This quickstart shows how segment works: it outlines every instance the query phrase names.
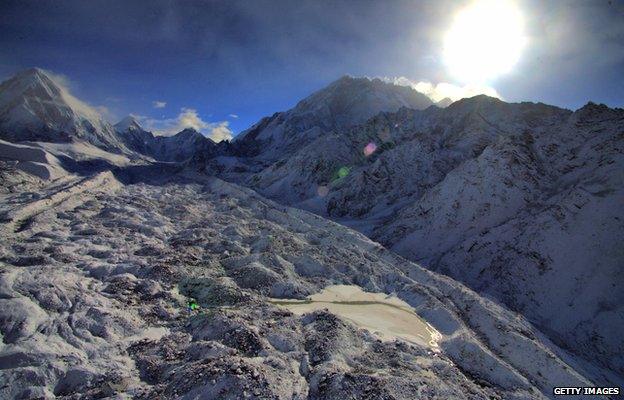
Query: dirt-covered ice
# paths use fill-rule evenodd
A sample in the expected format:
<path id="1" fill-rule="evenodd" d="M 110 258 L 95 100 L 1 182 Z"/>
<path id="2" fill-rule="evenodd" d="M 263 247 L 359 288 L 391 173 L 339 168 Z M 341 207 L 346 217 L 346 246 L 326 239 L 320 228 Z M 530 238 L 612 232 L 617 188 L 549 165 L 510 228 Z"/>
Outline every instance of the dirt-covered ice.
<path id="1" fill-rule="evenodd" d="M 304 314 L 319 310 L 326 310 L 338 316 L 374 333 L 384 340 L 400 339 L 426 346 L 437 348 L 440 335 L 433 327 L 417 315 L 416 311 L 408 304 L 398 298 L 381 293 L 364 292 L 360 287 L 352 285 L 334 285 L 328 287 L 304 300 L 271 299 L 270 302 L 283 307 L 298 315 Z"/>

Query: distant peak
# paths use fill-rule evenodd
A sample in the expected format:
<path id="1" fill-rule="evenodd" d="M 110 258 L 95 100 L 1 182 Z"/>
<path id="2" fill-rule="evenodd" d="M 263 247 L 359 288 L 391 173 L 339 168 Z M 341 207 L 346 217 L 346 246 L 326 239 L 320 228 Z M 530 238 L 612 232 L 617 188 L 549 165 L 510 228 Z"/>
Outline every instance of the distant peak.
<path id="1" fill-rule="evenodd" d="M 370 83 L 374 81 L 366 77 L 356 77 L 349 75 L 344 75 L 331 83 L 328 87 L 335 87 L 339 86 L 342 87 L 346 86 L 347 87 L 355 84 Z"/>
<path id="2" fill-rule="evenodd" d="M 453 100 L 448 97 L 446 97 L 442 99 L 435 103 L 438 107 L 445 108 L 449 106 L 453 103 Z"/>
<path id="3" fill-rule="evenodd" d="M 454 102 L 447 107 L 450 109 L 458 109 L 466 107 L 493 105 L 504 104 L 504 102 L 498 98 L 490 96 L 484 94 L 480 94 L 472 97 L 463 98 Z"/>
<path id="4" fill-rule="evenodd" d="M 195 129 L 193 128 L 186 128 L 174 135 L 174 136 L 179 137 L 183 137 L 202 136 L 203 138 L 203 135 Z"/>
<path id="5" fill-rule="evenodd" d="M 346 82 L 351 81 L 356 79 L 356 78 L 350 75 L 346 74 L 336 80 L 335 82 L 342 82 L 340 81 Z"/>
<path id="6" fill-rule="evenodd" d="M 599 104 L 589 101 L 588 103 L 574 112 L 578 121 L 581 122 L 593 122 L 607 119 L 612 118 L 621 118 L 624 114 L 624 110 L 616 108 L 611 108 L 606 105 L 601 103 Z"/>
<path id="7" fill-rule="evenodd" d="M 121 132 L 127 131 L 130 130 L 143 130 L 142 128 L 134 116 L 130 115 L 128 115 L 116 124 L 114 125 L 115 129 Z"/>
<path id="8" fill-rule="evenodd" d="M 595 103 L 591 101 L 590 101 L 577 111 L 584 111 L 582 110 L 589 111 L 605 111 L 609 110 L 609 107 L 604 104 L 600 103 Z"/>
<path id="9" fill-rule="evenodd" d="M 1 99 L 0 103 L 7 104 L 10 100 L 21 99 L 25 96 L 38 98 L 38 100 L 53 101 L 64 101 L 63 96 L 64 92 L 63 87 L 52 79 L 49 73 L 42 69 L 38 68 L 30 68 L 19 72 L 0 84 L 0 93 Z"/>

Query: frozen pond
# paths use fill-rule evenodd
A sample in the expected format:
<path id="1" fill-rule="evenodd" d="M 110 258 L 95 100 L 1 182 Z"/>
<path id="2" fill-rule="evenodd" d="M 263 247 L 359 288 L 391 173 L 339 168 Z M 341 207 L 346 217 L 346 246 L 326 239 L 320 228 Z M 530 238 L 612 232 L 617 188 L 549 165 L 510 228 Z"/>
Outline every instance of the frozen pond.
<path id="1" fill-rule="evenodd" d="M 415 310 L 408 304 L 396 297 L 387 295 L 383 293 L 373 293 L 365 292 L 359 286 L 339 285 L 329 286 L 329 287 L 305 300 L 273 299 L 268 300 L 272 303 L 285 308 L 296 314 L 300 315 L 317 310 L 327 309 L 332 313 L 376 334 L 383 340 L 390 340 L 399 339 L 431 347 L 436 348 L 440 335 L 434 328 L 416 314 Z"/>

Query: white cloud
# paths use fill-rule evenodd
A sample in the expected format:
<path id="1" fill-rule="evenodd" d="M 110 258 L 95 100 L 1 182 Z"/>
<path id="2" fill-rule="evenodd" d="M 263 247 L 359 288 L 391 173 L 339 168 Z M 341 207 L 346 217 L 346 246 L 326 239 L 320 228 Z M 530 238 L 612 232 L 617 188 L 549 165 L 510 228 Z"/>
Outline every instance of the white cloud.
<path id="1" fill-rule="evenodd" d="M 67 104 L 73 109 L 87 118 L 93 120 L 102 119 L 106 121 L 115 121 L 117 118 L 115 114 L 107 107 L 102 105 L 98 106 L 94 106 L 83 101 L 77 98 L 71 94 L 71 89 L 77 87 L 67 76 L 47 70 L 43 70 L 48 77 L 58 86 L 61 91 L 61 95 Z"/>
<path id="2" fill-rule="evenodd" d="M 161 109 L 166 107 L 167 102 L 163 101 L 153 101 L 152 103 L 154 108 Z"/>
<path id="3" fill-rule="evenodd" d="M 233 133 L 229 128 L 229 121 L 209 122 L 202 120 L 196 109 L 188 108 L 182 108 L 177 117 L 168 119 L 158 119 L 142 116 L 137 118 L 141 124 L 146 129 L 157 135 L 170 136 L 175 134 L 185 129 L 190 128 L 194 129 L 201 133 L 205 136 L 217 142 L 224 140 L 229 140 L 233 137 Z"/>
<path id="4" fill-rule="evenodd" d="M 77 87 L 76 83 L 69 78 L 68 76 L 45 69 L 38 69 L 43 71 L 53 82 L 63 90 L 69 93 L 71 91 Z"/>
<path id="5" fill-rule="evenodd" d="M 491 87 L 471 84 L 460 86 L 444 82 L 434 84 L 427 81 L 420 81 L 416 82 L 404 77 L 397 77 L 393 78 L 384 78 L 385 81 L 393 83 L 396 85 L 412 87 L 415 90 L 428 96 L 432 101 L 437 102 L 446 98 L 450 98 L 453 102 L 463 98 L 472 97 L 480 94 L 484 94 L 493 97 L 502 98 L 495 89 Z"/>
<path id="6" fill-rule="evenodd" d="M 95 106 L 94 109 L 106 120 L 110 122 L 111 121 L 117 121 L 118 119 L 116 114 L 107 107 L 105 106 Z"/>
<path id="7" fill-rule="evenodd" d="M 237 119 L 240 117 L 236 114 L 229 114 L 229 117 L 236 119 Z"/>
<path id="8" fill-rule="evenodd" d="M 232 132 L 229 128 L 229 121 L 222 121 L 213 125 L 216 125 L 212 128 L 209 136 L 213 141 L 218 142 L 225 140 L 231 140 L 233 136 Z"/>

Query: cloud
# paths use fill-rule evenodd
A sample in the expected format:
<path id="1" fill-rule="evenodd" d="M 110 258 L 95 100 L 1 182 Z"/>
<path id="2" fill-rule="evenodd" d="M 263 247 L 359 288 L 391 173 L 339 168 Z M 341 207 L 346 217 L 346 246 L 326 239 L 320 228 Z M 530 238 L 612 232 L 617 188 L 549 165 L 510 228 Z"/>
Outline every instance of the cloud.
<path id="1" fill-rule="evenodd" d="M 229 128 L 229 121 L 222 121 L 215 124 L 211 131 L 209 136 L 213 141 L 218 142 L 225 140 L 231 140 L 233 136 L 232 132 Z"/>
<path id="2" fill-rule="evenodd" d="M 158 109 L 165 108 L 167 103 L 168 102 L 160 101 L 153 101 L 152 103 L 153 107 Z"/>
<path id="3" fill-rule="evenodd" d="M 436 84 L 426 81 L 420 81 L 416 82 L 404 77 L 396 77 L 394 78 L 383 78 L 384 81 L 394 83 L 395 85 L 412 87 L 415 90 L 428 96 L 432 101 L 437 102 L 446 98 L 449 98 L 453 101 L 482 94 L 502 99 L 499 93 L 492 87 L 470 84 L 463 86 L 459 86 L 445 82 L 441 82 Z"/>
<path id="4" fill-rule="evenodd" d="M 229 121 L 209 122 L 202 120 L 197 110 L 190 108 L 182 108 L 177 117 L 166 119 L 158 119 L 142 116 L 137 117 L 142 126 L 157 135 L 166 136 L 171 136 L 185 129 L 190 128 L 194 129 L 201 133 L 205 136 L 217 142 L 225 140 L 229 140 L 233 137 L 233 133 L 229 128 Z"/>
<path id="5" fill-rule="evenodd" d="M 236 119 L 237 119 L 240 117 L 236 114 L 229 114 L 229 117 Z"/>
<path id="6" fill-rule="evenodd" d="M 106 121 L 115 121 L 118 117 L 107 107 L 102 105 L 98 106 L 94 106 L 83 101 L 71 94 L 71 89 L 76 87 L 73 81 L 68 78 L 67 76 L 47 70 L 43 70 L 48 77 L 58 86 L 61 91 L 61 94 L 66 103 L 74 110 L 86 117 L 93 120 L 102 119 Z"/>
<path id="7" fill-rule="evenodd" d="M 65 75 L 48 70 L 44 69 L 45 74 L 58 86 L 63 90 L 69 93 L 72 88 L 75 88 L 75 83 L 72 81 Z"/>
<path id="8" fill-rule="evenodd" d="M 95 106 L 94 108 L 96 112 L 100 114 L 104 119 L 110 122 L 110 121 L 114 121 L 118 120 L 117 115 L 107 107 L 105 106 Z"/>

